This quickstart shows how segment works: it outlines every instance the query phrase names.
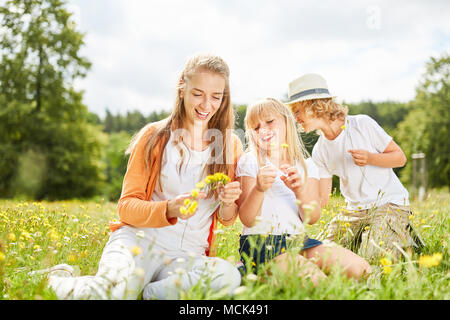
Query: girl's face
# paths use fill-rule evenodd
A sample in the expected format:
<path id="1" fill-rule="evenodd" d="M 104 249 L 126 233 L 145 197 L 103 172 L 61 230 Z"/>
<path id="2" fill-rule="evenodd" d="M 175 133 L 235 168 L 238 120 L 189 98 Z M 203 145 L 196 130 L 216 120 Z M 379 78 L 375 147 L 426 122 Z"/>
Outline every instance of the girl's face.
<path id="1" fill-rule="evenodd" d="M 298 108 L 296 112 L 294 112 L 294 116 L 296 120 L 302 127 L 306 133 L 320 129 L 322 123 L 321 119 L 308 116 L 303 108 Z"/>
<path id="2" fill-rule="evenodd" d="M 259 149 L 266 150 L 275 148 L 279 148 L 285 142 L 286 138 L 286 128 L 285 119 L 282 115 L 273 112 L 269 112 L 260 116 L 259 121 L 253 124 L 252 132 L 253 138 L 257 145 Z"/>
<path id="3" fill-rule="evenodd" d="M 225 80 L 223 76 L 219 74 L 203 70 L 194 73 L 186 83 L 185 87 L 182 88 L 180 94 L 184 100 L 184 104 L 187 117 L 187 120 L 192 123 L 200 121 L 203 125 L 207 125 L 208 121 L 212 118 L 219 108 L 222 102 L 225 88 Z"/>

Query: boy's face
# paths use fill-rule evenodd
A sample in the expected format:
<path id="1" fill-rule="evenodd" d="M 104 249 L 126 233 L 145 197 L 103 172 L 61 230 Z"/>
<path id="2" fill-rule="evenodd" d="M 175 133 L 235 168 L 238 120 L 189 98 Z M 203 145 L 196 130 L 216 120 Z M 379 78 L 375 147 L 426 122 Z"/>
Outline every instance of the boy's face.
<path id="1" fill-rule="evenodd" d="M 315 130 L 320 129 L 320 127 L 322 123 L 321 119 L 308 116 L 304 109 L 295 105 L 291 107 L 291 109 L 296 120 L 302 127 L 305 132 L 308 133 Z"/>

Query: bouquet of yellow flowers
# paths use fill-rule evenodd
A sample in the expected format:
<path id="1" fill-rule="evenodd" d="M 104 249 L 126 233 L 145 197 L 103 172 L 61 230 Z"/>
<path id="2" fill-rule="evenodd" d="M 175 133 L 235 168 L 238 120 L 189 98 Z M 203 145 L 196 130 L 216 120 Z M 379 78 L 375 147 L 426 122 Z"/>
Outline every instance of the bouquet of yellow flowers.
<path id="1" fill-rule="evenodd" d="M 224 173 L 219 172 L 212 175 L 208 175 L 204 180 L 197 183 L 195 187 L 191 192 L 192 199 L 185 199 L 184 206 L 180 207 L 180 213 L 184 215 L 190 214 L 194 213 L 199 203 L 194 199 L 196 199 L 200 191 L 205 190 L 203 191 L 209 192 L 206 190 L 213 190 L 219 187 L 219 184 L 225 185 L 232 180 Z"/>

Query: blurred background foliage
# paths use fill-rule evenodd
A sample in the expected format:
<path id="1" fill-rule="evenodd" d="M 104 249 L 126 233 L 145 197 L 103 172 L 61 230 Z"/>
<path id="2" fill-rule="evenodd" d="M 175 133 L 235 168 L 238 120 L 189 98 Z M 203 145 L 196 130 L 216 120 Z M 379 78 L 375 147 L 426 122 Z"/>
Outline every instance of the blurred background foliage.
<path id="1" fill-rule="evenodd" d="M 165 118 L 170 114 L 170 108 L 145 115 L 138 111 L 113 115 L 108 109 L 104 118 L 88 111 L 87 106 L 83 104 L 83 93 L 75 90 L 73 84 L 75 79 L 85 77 L 91 66 L 87 58 L 79 55 L 84 35 L 78 31 L 64 2 L 56 0 L 9 0 L 0 10 L 0 19 L 3 27 L 0 39 L 0 198 L 46 199 L 50 200 L 100 197 L 113 201 L 119 198 L 128 159 L 124 153 L 133 135 L 146 124 Z M 450 186 L 449 138 L 450 118 L 449 111 L 450 107 L 449 84 L 450 58 L 446 52 L 437 57 L 432 57 L 426 62 L 426 72 L 417 86 L 415 99 L 407 102 L 388 101 L 382 102 L 363 101 L 359 103 L 345 103 L 349 108 L 349 114 L 367 114 L 376 120 L 394 139 L 403 149 L 409 161 L 405 167 L 396 170 L 403 183 L 410 185 L 412 174 L 411 154 L 421 152 L 426 153 L 427 165 L 428 187 L 438 188 Z M 236 115 L 236 129 L 244 129 L 245 105 L 235 105 Z M 310 153 L 318 137 L 317 133 L 300 134 Z M 334 186 L 337 191 L 339 187 L 335 178 Z"/>

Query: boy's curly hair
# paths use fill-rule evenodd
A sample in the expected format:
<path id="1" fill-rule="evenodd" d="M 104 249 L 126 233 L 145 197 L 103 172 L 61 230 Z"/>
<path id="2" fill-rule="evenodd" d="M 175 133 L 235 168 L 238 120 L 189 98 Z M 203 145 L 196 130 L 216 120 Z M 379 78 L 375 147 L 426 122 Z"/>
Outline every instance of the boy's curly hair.
<path id="1" fill-rule="evenodd" d="M 348 108 L 345 106 L 343 106 L 333 100 L 333 98 L 324 98 L 318 99 L 307 100 L 296 102 L 290 105 L 289 106 L 293 114 L 300 110 L 304 110 L 308 117 L 323 118 L 332 121 L 339 119 L 343 120 L 348 112 Z"/>

